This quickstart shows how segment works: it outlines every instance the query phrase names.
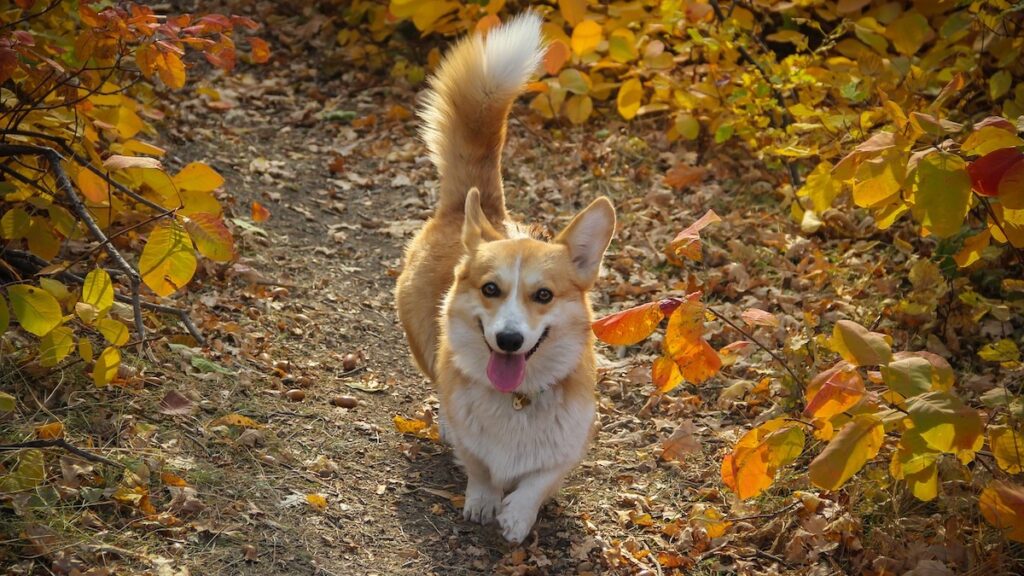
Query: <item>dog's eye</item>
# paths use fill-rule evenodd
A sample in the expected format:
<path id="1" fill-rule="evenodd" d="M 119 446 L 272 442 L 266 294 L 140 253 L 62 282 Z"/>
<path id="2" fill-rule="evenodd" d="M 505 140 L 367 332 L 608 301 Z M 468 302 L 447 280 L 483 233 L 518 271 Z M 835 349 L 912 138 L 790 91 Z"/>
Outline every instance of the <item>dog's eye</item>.
<path id="1" fill-rule="evenodd" d="M 492 282 L 488 282 L 481 287 L 482 294 L 486 297 L 490 298 L 494 298 L 500 296 L 501 292 L 500 288 L 496 284 Z"/>
<path id="2" fill-rule="evenodd" d="M 545 288 L 541 288 L 534 293 L 533 298 L 536 302 L 543 304 L 547 304 L 552 300 L 553 294 L 550 290 Z"/>

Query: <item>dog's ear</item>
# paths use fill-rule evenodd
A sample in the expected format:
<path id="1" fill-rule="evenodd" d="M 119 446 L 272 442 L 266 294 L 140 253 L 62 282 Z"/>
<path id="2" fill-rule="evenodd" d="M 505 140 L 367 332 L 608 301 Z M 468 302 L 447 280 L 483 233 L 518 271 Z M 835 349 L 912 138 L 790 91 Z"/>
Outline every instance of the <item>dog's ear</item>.
<path id="1" fill-rule="evenodd" d="M 568 248 L 577 276 L 587 285 L 591 285 L 596 281 L 602 258 L 610 242 L 616 223 L 614 207 L 608 198 L 601 196 L 575 217 L 565 230 L 557 236 L 556 241 L 564 245 Z"/>
<path id="2" fill-rule="evenodd" d="M 502 237 L 493 227 L 486 217 L 481 207 L 479 190 L 475 186 L 467 194 L 465 206 L 465 217 L 462 232 L 462 242 L 468 252 L 473 253 L 480 243 L 498 240 Z"/>

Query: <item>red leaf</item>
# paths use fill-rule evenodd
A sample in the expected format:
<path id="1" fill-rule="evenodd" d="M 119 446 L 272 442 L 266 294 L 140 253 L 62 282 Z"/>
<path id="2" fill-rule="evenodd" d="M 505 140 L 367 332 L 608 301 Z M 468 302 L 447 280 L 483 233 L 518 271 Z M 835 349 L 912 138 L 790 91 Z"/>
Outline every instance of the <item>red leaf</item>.
<path id="1" fill-rule="evenodd" d="M 659 302 L 650 302 L 605 317 L 593 322 L 592 328 L 597 338 L 608 344 L 622 346 L 635 344 L 646 338 L 653 332 L 664 317 Z"/>
<path id="2" fill-rule="evenodd" d="M 1024 154 L 1014 148 L 1003 148 L 989 153 L 968 165 L 967 170 L 972 182 L 972 187 L 979 195 L 993 197 L 998 195 L 999 184 L 1004 174 L 1018 162 L 1024 159 Z"/>

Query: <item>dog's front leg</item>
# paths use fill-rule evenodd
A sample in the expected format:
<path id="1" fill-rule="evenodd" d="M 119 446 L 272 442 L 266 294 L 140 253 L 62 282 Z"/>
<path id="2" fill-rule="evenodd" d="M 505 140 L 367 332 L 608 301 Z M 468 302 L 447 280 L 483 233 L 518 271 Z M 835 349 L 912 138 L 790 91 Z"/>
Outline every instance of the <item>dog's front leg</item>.
<path id="1" fill-rule="evenodd" d="M 569 470 L 567 467 L 533 473 L 522 478 L 515 489 L 503 499 L 503 508 L 497 519 L 506 540 L 512 543 L 519 543 L 523 542 L 534 524 L 539 510 L 544 501 L 557 490 L 561 482 Z"/>
<path id="2" fill-rule="evenodd" d="M 468 478 L 464 506 L 464 519 L 486 524 L 493 520 L 502 508 L 502 488 L 494 486 L 489 470 L 483 462 L 470 454 L 460 454 L 459 458 L 462 463 Z"/>

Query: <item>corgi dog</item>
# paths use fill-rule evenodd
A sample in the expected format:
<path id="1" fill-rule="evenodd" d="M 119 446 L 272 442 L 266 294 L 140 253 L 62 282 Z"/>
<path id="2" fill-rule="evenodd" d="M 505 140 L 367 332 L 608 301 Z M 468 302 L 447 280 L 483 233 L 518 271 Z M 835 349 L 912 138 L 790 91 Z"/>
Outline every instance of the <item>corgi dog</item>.
<path id="1" fill-rule="evenodd" d="M 510 107 L 542 60 L 541 18 L 529 11 L 489 31 L 485 38 L 474 34 L 458 42 L 443 59 L 424 101 L 422 134 L 441 179 L 436 211 L 406 248 L 404 267 L 396 283 L 397 310 L 416 364 L 433 383 L 440 401 L 439 421 L 441 432 L 468 476 L 463 517 L 484 524 L 496 520 L 508 542 L 522 543 L 531 530 L 541 506 L 585 454 L 595 419 L 595 363 L 588 291 L 593 287 L 616 224 L 614 208 L 607 198 L 596 199 L 550 242 L 533 235 L 528 227 L 510 221 L 506 211 L 501 173 L 501 157 Z"/>

